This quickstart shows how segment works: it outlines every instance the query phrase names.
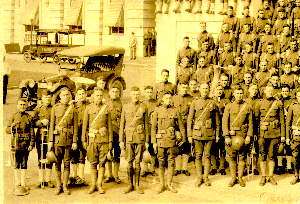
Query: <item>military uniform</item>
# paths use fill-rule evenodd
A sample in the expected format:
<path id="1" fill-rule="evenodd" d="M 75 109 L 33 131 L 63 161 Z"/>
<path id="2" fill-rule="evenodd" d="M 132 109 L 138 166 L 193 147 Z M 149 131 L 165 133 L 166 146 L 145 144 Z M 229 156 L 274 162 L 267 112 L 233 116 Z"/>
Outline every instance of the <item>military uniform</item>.
<path id="1" fill-rule="evenodd" d="M 292 68 L 298 66 L 299 68 L 300 63 L 299 50 L 294 50 L 294 51 L 290 49 L 285 51 L 287 52 L 286 53 L 283 59 L 284 62 L 291 62 L 292 64 Z"/>
<path id="2" fill-rule="evenodd" d="M 299 180 L 300 158 L 299 160 L 300 144 L 300 126 L 299 128 L 300 120 L 300 103 L 296 102 L 290 106 L 287 116 L 286 125 L 286 136 L 291 142 L 292 156 L 293 154 L 294 160 L 294 173 L 295 177 L 291 182 L 291 184 L 295 184 L 300 181 Z"/>
<path id="3" fill-rule="evenodd" d="M 152 37 L 152 33 L 148 32 L 146 33 L 145 33 L 143 38 L 144 38 L 143 44 L 144 46 L 144 56 L 146 57 L 150 57 L 151 55 L 151 45 Z"/>
<path id="4" fill-rule="evenodd" d="M 237 49 L 237 53 L 242 53 L 243 50 L 245 50 L 245 44 L 248 43 L 252 43 L 253 45 L 253 49 L 255 52 L 257 38 L 255 34 L 250 32 L 246 33 L 247 32 L 243 32 L 241 33 L 240 34 L 238 40 Z"/>
<path id="5" fill-rule="evenodd" d="M 209 43 L 208 44 L 210 50 L 213 50 L 214 48 L 214 39 L 212 35 L 205 30 L 205 31 L 202 32 L 198 34 L 197 38 L 198 44 L 198 48 L 199 50 L 202 49 L 202 45 L 204 41 L 208 40 Z"/>
<path id="6" fill-rule="evenodd" d="M 279 53 L 283 54 L 284 53 L 289 49 L 289 44 L 292 39 L 292 36 L 288 35 L 286 36 L 281 34 L 279 38 L 278 37 L 278 42 L 276 47 L 275 45 L 275 50 Z"/>
<path id="7" fill-rule="evenodd" d="M 227 32 L 221 32 L 218 37 L 217 39 L 216 46 L 216 52 L 217 52 L 219 48 L 219 50 L 224 48 L 224 43 L 227 42 L 231 42 L 233 51 L 237 50 L 236 49 L 236 39 L 233 32 L 229 31 Z"/>
<path id="8" fill-rule="evenodd" d="M 267 60 L 268 64 L 267 65 L 268 69 L 272 69 L 273 68 L 277 69 L 279 65 L 280 59 L 279 60 L 277 53 L 275 51 L 272 53 L 267 53 L 269 52 L 263 53 L 261 54 L 260 58 L 261 62 L 263 60 Z"/>
<path id="9" fill-rule="evenodd" d="M 142 160 L 142 156 L 145 149 L 145 143 L 149 143 L 149 122 L 147 109 L 145 105 L 141 102 L 135 103 L 130 103 L 123 106 L 121 117 L 119 133 L 119 141 L 126 143 L 126 158 L 128 162 L 127 172 L 128 176 L 129 184 L 128 189 L 124 192 L 127 193 L 133 190 L 133 176 L 135 173 L 135 186 L 140 194 L 142 192 L 139 187 L 140 175 L 140 169 L 141 171 L 140 163 Z M 133 161 L 135 164 L 135 170 L 133 165 Z"/>
<path id="10" fill-rule="evenodd" d="M 278 18 L 275 22 L 272 29 L 272 34 L 275 35 L 280 35 L 282 33 L 284 25 L 289 24 L 289 22 L 287 18 L 283 18 L 283 19 Z"/>
<path id="11" fill-rule="evenodd" d="M 197 52 L 196 57 L 196 62 L 198 62 L 198 60 L 200 57 L 204 57 L 205 63 L 205 65 L 209 65 L 216 64 L 216 55 L 214 51 L 215 50 L 199 50 L 201 51 Z"/>
<path id="12" fill-rule="evenodd" d="M 271 76 L 269 72 L 267 70 L 265 71 L 260 71 L 255 74 L 254 81 L 257 82 L 259 88 L 264 87 L 268 84 L 268 82 Z"/>
<path id="13" fill-rule="evenodd" d="M 253 137 L 253 113 L 251 107 L 244 101 L 239 102 L 235 101 L 226 105 L 224 113 L 222 120 L 222 128 L 225 139 L 229 137 L 232 141 L 236 137 L 240 137 L 245 139 L 246 137 L 251 138 Z M 231 187 L 236 183 L 236 169 L 238 165 L 238 181 L 243 188 L 245 184 L 242 178 L 244 170 L 245 165 L 245 161 L 249 147 L 249 144 L 244 143 L 241 148 L 241 149 L 237 150 L 233 148 L 231 144 L 226 144 L 226 151 L 230 169 L 230 173 L 232 178 L 228 186 Z M 237 166 L 236 157 L 239 157 L 239 161 Z"/>
<path id="14" fill-rule="evenodd" d="M 270 43 L 277 44 L 277 40 L 276 36 L 272 35 L 274 34 L 269 33 L 269 34 L 263 33 L 259 38 L 258 49 L 257 49 L 259 54 L 264 53 L 268 50 L 266 49 L 268 44 Z"/>
<path id="15" fill-rule="evenodd" d="M 173 192 L 178 192 L 172 187 L 172 183 L 175 167 L 175 160 L 177 148 L 176 146 L 177 140 L 176 136 L 175 131 L 180 131 L 181 135 L 181 141 L 184 142 L 186 141 L 186 137 L 185 130 L 179 111 L 175 107 L 171 106 L 165 106 L 163 105 L 156 108 L 153 114 L 151 125 L 151 140 L 153 144 L 157 144 L 157 155 L 159 163 L 159 170 L 160 186 L 159 193 L 164 190 L 164 178 L 166 163 L 166 159 L 168 162 L 167 167 L 168 165 L 167 188 Z"/>
<path id="16" fill-rule="evenodd" d="M 50 143 L 54 144 L 54 152 L 57 158 L 57 162 L 55 166 L 55 174 L 57 185 L 57 190 L 56 194 L 59 194 L 61 191 L 61 166 L 63 161 L 64 166 L 63 185 L 63 189 L 65 193 L 70 194 L 70 193 L 67 187 L 69 178 L 70 170 L 70 155 L 71 147 L 73 143 L 77 143 L 78 131 L 78 116 L 73 104 L 69 105 L 60 103 L 54 105 L 51 111 L 50 121 L 49 138 Z"/>
<path id="17" fill-rule="evenodd" d="M 259 18 L 259 17 L 255 19 L 253 26 L 253 30 L 256 34 L 260 35 L 263 34 L 265 26 L 267 23 L 271 23 L 271 21 L 267 18 Z"/>
<path id="18" fill-rule="evenodd" d="M 240 32 L 241 34 L 243 30 L 243 26 L 247 24 L 248 24 L 252 27 L 250 28 L 253 28 L 254 22 L 254 18 L 250 16 L 243 16 L 243 17 L 238 19 L 238 21 L 236 31 L 236 35 L 239 36 Z"/>
<path id="19" fill-rule="evenodd" d="M 189 60 L 189 64 L 190 66 L 194 66 L 195 64 L 195 54 L 196 54 L 194 50 L 191 47 L 187 46 L 189 47 L 184 47 L 180 49 L 179 50 L 177 55 L 176 64 L 177 66 L 180 65 L 181 62 L 183 58 L 187 57 Z"/>
<path id="20" fill-rule="evenodd" d="M 111 151 L 112 147 L 113 135 L 113 129 L 111 117 L 111 112 L 106 104 L 99 104 L 92 103 L 86 107 L 84 114 L 82 128 L 82 140 L 83 144 L 88 144 L 87 149 L 87 158 L 91 165 L 91 169 L 92 183 L 90 188 L 89 193 L 93 193 L 96 188 L 97 178 L 98 182 L 97 186 L 100 193 L 104 193 L 102 186 L 104 176 L 105 168 L 105 164 L 107 161 L 107 154 Z M 99 165 L 99 169 L 97 173 L 97 165 Z M 98 178 L 96 177 L 98 172 Z"/>
<path id="21" fill-rule="evenodd" d="M 228 67 L 229 65 L 233 65 L 234 63 L 235 56 L 233 51 L 228 51 L 230 52 L 223 51 L 219 56 L 218 65 L 221 67 Z"/>
<path id="22" fill-rule="evenodd" d="M 238 23 L 238 18 L 233 15 L 229 16 L 226 16 L 223 21 L 223 25 L 225 23 L 229 25 L 229 30 L 231 30 L 235 35 Z"/>
<path id="23" fill-rule="evenodd" d="M 248 52 L 244 51 L 246 52 L 242 52 L 242 58 L 244 65 L 245 69 L 247 72 L 256 73 L 258 69 L 258 57 L 256 53 L 252 52 Z"/>
<path id="24" fill-rule="evenodd" d="M 226 73 L 229 77 L 229 79 L 232 85 L 235 85 L 243 83 L 244 73 L 244 67 L 242 66 L 236 66 L 238 65 L 234 66 L 232 65 L 224 68 L 224 73 Z"/>
<path id="25" fill-rule="evenodd" d="M 193 79 L 195 79 L 199 84 L 206 83 L 210 83 L 213 79 L 214 71 L 212 67 L 213 66 L 208 65 L 203 67 L 198 66 L 196 71 L 193 75 Z"/>
<path id="26" fill-rule="evenodd" d="M 194 73 L 194 68 L 190 66 L 188 67 L 186 67 L 178 66 L 176 70 L 176 84 L 181 84 L 179 83 L 187 84 L 190 80 L 192 77 Z"/>
<path id="27" fill-rule="evenodd" d="M 266 162 L 268 156 L 269 162 L 269 172 L 270 182 L 276 185 L 277 182 L 274 180 L 273 175 L 275 164 L 274 160 L 276 156 L 278 146 L 280 141 L 280 137 L 283 138 L 285 137 L 285 131 L 284 115 L 283 106 L 281 102 L 272 98 L 267 99 L 261 99 L 259 107 L 259 119 L 260 123 L 259 125 L 260 129 L 259 140 L 259 152 L 261 160 L 261 171 L 262 179 L 259 185 L 264 185 L 266 181 Z"/>
<path id="28" fill-rule="evenodd" d="M 195 162 L 197 174 L 197 180 L 196 185 L 200 186 L 203 181 L 202 174 L 202 158 L 204 155 L 204 183 L 209 186 L 211 185 L 208 179 L 208 175 L 210 171 L 210 153 L 212 145 L 214 140 L 219 137 L 220 130 L 220 126 L 219 115 L 218 109 L 213 99 L 205 98 L 200 98 L 192 102 L 189 113 L 188 118 L 188 124 L 187 128 L 188 136 L 193 143 L 195 150 Z"/>
<path id="29" fill-rule="evenodd" d="M 159 82 L 161 83 L 156 83 L 154 89 L 154 99 L 158 99 L 157 100 L 161 99 L 162 96 L 165 91 L 168 91 L 172 93 L 172 95 L 174 95 L 176 91 L 176 86 L 170 82 Z"/>
<path id="30" fill-rule="evenodd" d="M 281 85 L 287 85 L 292 89 L 296 88 L 295 87 L 295 80 L 296 76 L 293 74 L 282 74 L 280 77 L 280 81 Z"/>

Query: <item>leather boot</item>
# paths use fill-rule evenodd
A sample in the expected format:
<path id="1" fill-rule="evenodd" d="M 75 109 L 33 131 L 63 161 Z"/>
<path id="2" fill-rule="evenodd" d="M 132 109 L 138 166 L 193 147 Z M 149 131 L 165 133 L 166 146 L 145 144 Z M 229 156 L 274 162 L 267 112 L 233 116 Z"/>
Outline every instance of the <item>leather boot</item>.
<path id="1" fill-rule="evenodd" d="M 245 187 L 246 186 L 245 182 L 242 177 L 243 177 L 244 168 L 245 166 L 245 162 L 243 161 L 239 161 L 238 168 L 238 181 L 241 187 Z"/>
<path id="2" fill-rule="evenodd" d="M 277 185 L 277 181 L 275 179 L 273 175 L 274 175 L 275 162 L 273 161 L 269 161 L 268 165 L 269 163 L 269 182 L 273 185 Z"/>
<path id="3" fill-rule="evenodd" d="M 172 184 L 172 181 L 174 173 L 174 167 L 170 166 L 168 168 L 167 182 L 167 186 L 168 190 L 174 193 L 177 193 L 177 191 Z"/>
<path id="4" fill-rule="evenodd" d="M 195 162 L 196 170 L 197 177 L 195 185 L 196 187 L 200 187 L 203 182 L 202 173 L 202 163 L 201 158 L 200 160 L 196 160 Z"/>
<path id="5" fill-rule="evenodd" d="M 136 170 L 135 173 L 135 190 L 140 194 L 144 194 L 144 191 L 140 185 L 140 170 Z"/>
<path id="6" fill-rule="evenodd" d="M 90 171 L 91 179 L 91 185 L 88 191 L 88 194 L 91 194 L 96 191 L 97 187 L 96 188 L 97 178 L 97 169 L 92 168 Z"/>
<path id="7" fill-rule="evenodd" d="M 195 12 L 194 10 L 194 14 L 202 14 L 202 0 L 199 0 L 195 3 L 197 8 Z"/>
<path id="8" fill-rule="evenodd" d="M 291 185 L 295 185 L 296 183 L 300 182 L 299 175 L 299 169 L 296 167 L 298 166 L 296 160 L 294 163 L 294 177 L 292 181 L 290 183 Z"/>
<path id="9" fill-rule="evenodd" d="M 131 168 L 127 170 L 128 182 L 128 186 L 125 190 L 124 193 L 126 194 L 133 191 L 134 190 L 133 183 L 133 177 L 134 171 L 133 173 L 133 168 Z"/>
<path id="10" fill-rule="evenodd" d="M 204 169 L 204 182 L 206 186 L 211 186 L 211 183 L 208 177 L 210 170 L 210 161 L 207 157 L 205 160 Z"/>
<path id="11" fill-rule="evenodd" d="M 56 189 L 55 194 L 58 195 L 61 193 L 62 193 L 62 189 L 61 178 L 61 172 L 55 169 L 54 172 L 56 183 Z"/>
<path id="12" fill-rule="evenodd" d="M 70 171 L 65 170 L 63 174 L 63 190 L 64 194 L 69 195 L 71 194 L 69 189 L 68 188 L 68 183 L 69 179 Z"/>
<path id="13" fill-rule="evenodd" d="M 266 161 L 261 161 L 260 164 L 261 175 L 261 179 L 259 184 L 260 186 L 264 186 L 266 183 Z"/>
<path id="14" fill-rule="evenodd" d="M 230 162 L 229 160 L 229 165 L 230 169 L 231 179 L 228 185 L 228 187 L 233 187 L 236 183 L 237 182 L 236 175 L 236 162 L 232 160 Z"/>
<path id="15" fill-rule="evenodd" d="M 119 169 L 120 163 L 118 162 L 113 162 L 113 176 L 115 180 L 116 183 L 119 184 L 121 183 L 121 181 L 119 177 L 119 176 L 118 172 L 119 174 Z"/>
<path id="16" fill-rule="evenodd" d="M 159 177 L 160 183 L 159 187 L 157 191 L 158 194 L 162 193 L 165 189 L 165 183 L 164 179 L 165 175 L 165 169 L 166 168 L 163 167 L 159 168 Z"/>
<path id="17" fill-rule="evenodd" d="M 100 167 L 98 171 L 98 177 L 97 186 L 99 194 L 104 194 L 105 192 L 103 188 L 102 189 L 104 175 L 105 171 L 105 167 Z"/>

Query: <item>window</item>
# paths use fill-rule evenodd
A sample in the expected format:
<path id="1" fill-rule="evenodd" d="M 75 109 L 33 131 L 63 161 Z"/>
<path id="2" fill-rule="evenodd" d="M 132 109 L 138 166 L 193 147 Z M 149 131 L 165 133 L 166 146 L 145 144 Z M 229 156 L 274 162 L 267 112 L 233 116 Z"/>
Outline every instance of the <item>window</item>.
<path id="1" fill-rule="evenodd" d="M 110 33 L 110 35 L 113 34 L 124 34 L 124 27 L 110 27 L 109 35 Z"/>

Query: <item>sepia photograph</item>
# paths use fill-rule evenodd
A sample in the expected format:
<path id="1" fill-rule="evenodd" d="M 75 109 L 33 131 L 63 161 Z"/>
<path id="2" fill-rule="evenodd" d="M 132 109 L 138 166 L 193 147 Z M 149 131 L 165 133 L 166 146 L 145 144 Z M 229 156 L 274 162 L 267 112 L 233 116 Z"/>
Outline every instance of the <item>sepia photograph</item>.
<path id="1" fill-rule="evenodd" d="M 300 0 L 0 0 L 0 67 L 3 88 L 0 93 L 3 97 L 0 125 L 2 136 L 0 144 L 0 202 L 7 204 L 99 203 L 104 204 L 133 203 L 225 203 L 300 204 Z"/>

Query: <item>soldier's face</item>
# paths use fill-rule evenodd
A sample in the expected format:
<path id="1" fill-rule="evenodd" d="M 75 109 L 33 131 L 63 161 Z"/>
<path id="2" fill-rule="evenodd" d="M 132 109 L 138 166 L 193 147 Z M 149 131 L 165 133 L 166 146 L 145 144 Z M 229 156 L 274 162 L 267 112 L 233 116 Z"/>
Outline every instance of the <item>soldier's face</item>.
<path id="1" fill-rule="evenodd" d="M 105 81 L 100 79 L 100 80 L 97 81 L 97 87 L 98 87 L 103 90 L 105 89 L 106 82 Z"/>
<path id="2" fill-rule="evenodd" d="M 264 16 L 264 11 L 259 11 L 259 15 L 258 13 L 259 18 L 263 18 Z"/>
<path id="3" fill-rule="evenodd" d="M 275 87 L 277 87 L 279 82 L 279 77 L 277 76 L 272 76 L 270 80 L 271 84 Z"/>
<path id="4" fill-rule="evenodd" d="M 284 27 L 282 32 L 284 32 L 282 33 L 286 36 L 290 34 L 290 28 L 288 27 Z"/>
<path id="5" fill-rule="evenodd" d="M 268 53 L 272 54 L 274 50 L 274 49 L 273 45 L 268 45 L 267 48 Z"/>
<path id="6" fill-rule="evenodd" d="M 271 31 L 271 26 L 269 25 L 265 25 L 264 29 L 265 31 L 265 33 L 270 33 Z"/>
<path id="7" fill-rule="evenodd" d="M 181 96 L 186 95 L 188 92 L 188 86 L 184 84 L 182 84 L 179 86 L 179 90 L 178 91 Z"/>
<path id="8" fill-rule="evenodd" d="M 164 94 L 162 98 L 162 104 L 165 106 L 169 106 L 172 102 L 172 98 L 171 94 Z"/>
<path id="9" fill-rule="evenodd" d="M 283 19 L 285 17 L 285 13 L 283 12 L 279 12 L 278 16 L 279 16 L 280 19 Z"/>
<path id="10" fill-rule="evenodd" d="M 222 76 L 221 79 L 221 83 L 222 87 L 226 87 L 228 84 L 228 80 L 229 82 L 228 77 Z"/>
<path id="11" fill-rule="evenodd" d="M 229 8 L 228 9 L 227 14 L 230 16 L 234 15 L 233 14 L 233 9 Z"/>
<path id="12" fill-rule="evenodd" d="M 226 51 L 230 51 L 231 47 L 231 44 L 229 43 L 225 43 L 224 46 L 224 50 Z"/>
<path id="13" fill-rule="evenodd" d="M 280 7 L 284 7 L 285 5 L 285 1 L 283 0 L 279 0 L 278 3 L 279 3 Z"/>
<path id="14" fill-rule="evenodd" d="M 287 74 L 291 73 L 291 64 L 286 64 L 285 66 L 284 64 L 284 69 L 283 70 L 285 74 Z"/>
<path id="15" fill-rule="evenodd" d="M 223 32 L 227 32 L 229 29 L 229 28 L 228 24 L 223 24 L 222 27 Z"/>
<path id="16" fill-rule="evenodd" d="M 60 102 L 64 104 L 70 103 L 69 102 L 71 99 L 71 93 L 67 90 L 65 90 L 61 92 L 59 96 L 60 96 Z"/>
<path id="17" fill-rule="evenodd" d="M 28 83 L 28 87 L 33 88 L 35 85 L 35 81 L 33 80 L 29 80 Z"/>
<path id="18" fill-rule="evenodd" d="M 146 100 L 152 99 L 153 95 L 153 90 L 151 89 L 146 89 L 144 92 L 144 96 Z"/>
<path id="19" fill-rule="evenodd" d="M 205 31 L 206 29 L 206 24 L 205 23 L 201 23 L 200 25 L 200 29 L 201 31 Z"/>
<path id="20" fill-rule="evenodd" d="M 46 95 L 48 96 L 43 95 L 45 96 L 42 96 L 42 97 L 41 101 L 43 106 L 48 107 L 46 106 L 50 105 L 51 101 L 51 96 Z"/>
<path id="21" fill-rule="evenodd" d="M 181 61 L 181 66 L 185 68 L 186 67 L 187 67 L 189 63 L 189 59 L 187 58 L 183 58 Z"/>
<path id="22" fill-rule="evenodd" d="M 266 98 L 270 98 L 273 97 L 273 93 L 274 91 L 273 87 L 269 87 L 269 86 L 265 88 L 265 92 Z"/>
<path id="23" fill-rule="evenodd" d="M 206 84 L 201 84 L 200 89 L 200 93 L 201 97 L 207 97 L 209 93 L 209 86 Z"/>
<path id="24" fill-rule="evenodd" d="M 191 80 L 189 84 L 189 88 L 192 92 L 196 91 L 198 86 L 196 81 L 195 80 Z"/>
<path id="25" fill-rule="evenodd" d="M 249 85 L 252 81 L 252 77 L 251 74 L 248 73 L 244 75 L 244 80 L 245 84 Z"/>
<path id="26" fill-rule="evenodd" d="M 250 26 L 247 24 L 243 26 L 243 28 L 246 33 L 250 31 Z"/>
<path id="27" fill-rule="evenodd" d="M 168 82 L 169 74 L 168 72 L 162 72 L 161 76 L 162 78 L 162 82 Z"/>
<path id="28" fill-rule="evenodd" d="M 235 90 L 234 92 L 234 96 L 237 101 L 239 101 L 243 100 L 243 94 L 244 96 L 243 91 L 244 90 Z"/>
<path id="29" fill-rule="evenodd" d="M 296 0 L 296 6 L 299 7 L 300 7 L 300 1 L 298 0 Z"/>
<path id="30" fill-rule="evenodd" d="M 76 94 L 76 97 L 77 101 L 82 101 L 86 99 L 86 94 L 84 90 L 78 90 Z"/>
<path id="31" fill-rule="evenodd" d="M 241 65 L 242 63 L 242 58 L 240 57 L 236 57 L 235 59 L 236 65 Z"/>
<path id="32" fill-rule="evenodd" d="M 27 107 L 27 102 L 23 101 L 18 101 L 17 106 L 18 111 L 23 112 L 25 112 Z"/>
<path id="33" fill-rule="evenodd" d="M 100 104 L 102 102 L 103 98 L 103 91 L 99 90 L 95 90 L 93 94 L 93 100 L 95 104 Z"/>
<path id="34" fill-rule="evenodd" d="M 289 97 L 290 93 L 289 88 L 285 87 L 283 88 L 282 89 L 281 94 L 283 98 L 285 98 Z"/>
<path id="35" fill-rule="evenodd" d="M 139 101 L 140 95 L 140 91 L 132 91 L 131 94 L 131 98 L 133 102 L 135 102 Z"/>
<path id="36" fill-rule="evenodd" d="M 249 9 L 244 9 L 243 13 L 245 17 L 246 16 L 249 16 Z"/>
<path id="37" fill-rule="evenodd" d="M 218 97 L 222 96 L 222 95 L 224 91 L 223 92 L 223 87 L 222 86 L 218 86 L 216 89 L 216 96 Z"/>
<path id="38" fill-rule="evenodd" d="M 248 53 L 252 51 L 252 47 L 248 44 L 246 44 L 245 47 L 246 52 L 248 52 Z"/>
<path id="39" fill-rule="evenodd" d="M 296 96 L 298 104 L 299 102 L 300 104 L 300 92 L 297 92 Z"/>
<path id="40" fill-rule="evenodd" d="M 184 39 L 183 45 L 185 48 L 189 46 L 190 40 L 188 39 Z"/>
<path id="41" fill-rule="evenodd" d="M 249 88 L 248 92 L 249 90 L 249 94 L 251 98 L 255 97 L 258 93 L 258 87 L 255 85 L 254 85 L 250 87 Z"/>
<path id="42" fill-rule="evenodd" d="M 120 90 L 117 88 L 112 88 L 109 93 L 111 98 L 112 99 L 116 99 L 120 98 Z"/>
<path id="43" fill-rule="evenodd" d="M 296 51 L 297 49 L 297 43 L 296 42 L 292 42 L 291 41 L 290 46 L 293 51 Z"/>
<path id="44" fill-rule="evenodd" d="M 263 6 L 265 7 L 263 8 L 268 8 L 269 6 L 269 2 L 268 1 L 264 1 Z"/>
<path id="45" fill-rule="evenodd" d="M 204 50 L 208 50 L 209 46 L 208 42 L 204 42 L 202 45 Z"/>
<path id="46" fill-rule="evenodd" d="M 260 69 L 261 71 L 265 71 L 267 68 L 267 62 L 263 61 L 260 63 Z"/>
<path id="47" fill-rule="evenodd" d="M 198 61 L 198 63 L 200 67 L 204 67 L 205 66 L 205 62 L 204 58 L 200 58 Z"/>

